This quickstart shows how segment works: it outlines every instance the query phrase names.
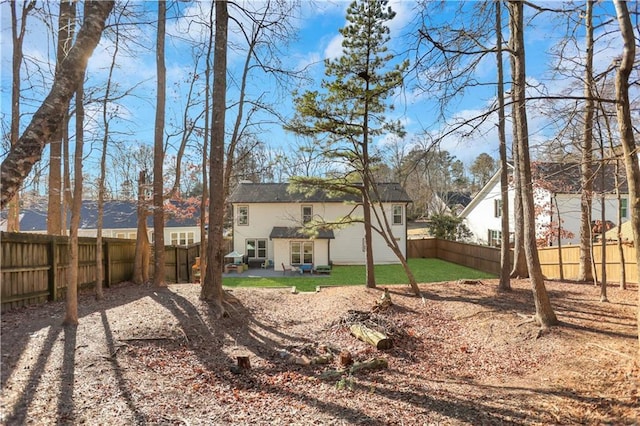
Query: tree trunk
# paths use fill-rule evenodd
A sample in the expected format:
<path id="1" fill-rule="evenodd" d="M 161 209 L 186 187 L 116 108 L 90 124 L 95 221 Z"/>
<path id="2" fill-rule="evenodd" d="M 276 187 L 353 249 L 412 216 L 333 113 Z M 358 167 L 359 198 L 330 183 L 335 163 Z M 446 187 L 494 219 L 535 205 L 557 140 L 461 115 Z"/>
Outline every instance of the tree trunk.
<path id="1" fill-rule="evenodd" d="M 221 257 L 223 237 L 224 201 L 224 153 L 226 97 L 227 47 L 228 25 L 229 18 L 226 1 L 215 1 L 216 20 L 215 31 L 213 98 L 211 144 L 211 152 L 209 162 L 210 191 L 209 214 L 209 226 L 207 250 L 207 267 L 205 277 L 202 286 L 200 298 L 204 300 L 211 300 L 215 302 L 220 310 L 219 316 L 226 315 L 223 304 L 224 294 L 222 288 L 222 257 Z"/>
<path id="2" fill-rule="evenodd" d="M 616 108 L 620 139 L 623 147 L 627 178 L 629 189 L 629 200 L 631 215 L 631 222 L 634 240 L 637 248 L 640 238 L 640 182 L 640 168 L 638 162 L 629 98 L 629 78 L 634 66 L 635 54 L 635 41 L 634 32 L 626 2 L 622 0 L 613 0 L 624 46 L 615 81 L 616 101 Z M 640 291 L 638 291 L 637 318 L 638 336 L 640 340 Z M 636 266 L 638 277 L 640 277 L 640 250 L 636 250 Z M 638 357 L 640 360 L 640 345 L 638 345 Z"/>
<path id="3" fill-rule="evenodd" d="M 518 111 L 517 120 L 514 124 L 518 133 L 518 166 L 521 181 L 524 234 L 524 245 L 528 270 L 531 282 L 536 310 L 535 319 L 541 326 L 546 327 L 556 325 L 558 321 L 551 305 L 545 286 L 537 251 L 533 191 L 531 186 L 524 183 L 531 182 L 531 170 L 529 154 L 528 129 L 526 111 L 526 85 L 523 2 L 515 1 L 509 1 L 510 17 L 513 30 L 511 34 L 514 60 L 513 79 L 514 84 L 513 97 Z"/>
<path id="4" fill-rule="evenodd" d="M 367 60 L 367 68 L 364 70 L 365 80 L 363 128 L 362 153 L 363 183 L 363 193 L 362 193 L 365 241 L 366 265 L 366 288 L 376 288 L 373 251 L 373 242 L 371 213 L 371 201 L 370 197 L 372 185 L 370 177 L 370 168 L 368 151 L 369 137 L 368 133 L 369 129 L 369 80 L 368 75 L 369 71 L 368 66 L 368 57 Z"/>
<path id="5" fill-rule="evenodd" d="M 593 171 L 592 167 L 593 159 L 593 124 L 594 120 L 593 81 L 593 37 L 592 12 L 594 0 L 587 0 L 586 5 L 585 21 L 586 41 L 585 80 L 584 94 L 586 99 L 584 121 L 584 128 L 581 146 L 581 181 L 582 185 L 580 227 L 580 258 L 578 280 L 583 281 L 590 281 L 594 280 L 592 266 L 592 232 L 591 219 L 593 188 Z"/>
<path id="6" fill-rule="evenodd" d="M 156 54 L 157 68 L 157 100 L 155 121 L 154 142 L 153 192 L 154 256 L 154 269 L 153 282 L 156 287 L 166 286 L 165 277 L 164 226 L 164 175 L 163 170 L 164 156 L 164 139 L 166 92 L 165 44 L 166 22 L 166 0 L 159 0 L 158 5 L 158 20 Z"/>
<path id="7" fill-rule="evenodd" d="M 104 215 L 105 182 L 106 176 L 106 167 L 108 144 L 110 128 L 110 121 L 108 115 L 108 109 L 111 93 L 111 85 L 114 71 L 116 64 L 116 60 L 119 49 L 119 32 L 116 26 L 115 36 L 114 51 L 111 60 L 108 77 L 106 83 L 105 93 L 102 105 L 102 122 L 103 128 L 101 157 L 100 162 L 100 173 L 98 178 L 97 223 L 96 254 L 96 281 L 95 294 L 97 300 L 102 300 L 104 296 L 103 289 L 104 276 L 103 261 L 103 242 L 102 235 L 103 231 Z"/>
<path id="8" fill-rule="evenodd" d="M 137 228 L 136 243 L 134 259 L 133 283 L 138 284 L 142 284 L 149 281 L 150 246 L 147 226 L 148 208 L 146 196 L 146 192 L 148 185 L 146 173 L 144 170 L 139 173 L 138 188 L 137 215 Z"/>
<path id="9" fill-rule="evenodd" d="M 11 16 L 12 42 L 12 92 L 10 142 L 11 147 L 17 145 L 20 127 L 20 107 L 21 101 L 20 97 L 21 83 L 21 68 L 23 57 L 23 43 L 26 26 L 26 20 L 29 13 L 35 6 L 36 2 L 33 0 L 28 3 L 23 3 L 19 25 L 18 29 L 18 19 L 16 11 L 16 2 L 10 2 Z M 19 191 L 15 195 L 9 203 L 7 217 L 7 232 L 19 232 L 20 228 L 19 211 L 20 213 L 20 202 Z"/>
<path id="10" fill-rule="evenodd" d="M 201 216 L 200 225 L 201 236 L 200 253 L 200 283 L 203 284 L 206 277 L 208 244 L 207 232 L 208 214 L 208 195 L 209 191 L 208 182 L 208 153 L 209 149 L 211 95 L 210 89 L 211 75 L 211 53 L 214 42 L 214 22 L 213 15 L 215 2 L 210 3 L 209 18 L 209 34 L 207 48 L 205 78 L 205 111 L 204 115 L 205 119 L 204 127 L 202 151 L 202 193 L 200 209 Z"/>
<path id="11" fill-rule="evenodd" d="M 85 18 L 74 45 L 56 73 L 52 89 L 47 97 L 35 113 L 16 146 L 13 146 L 0 167 L 0 208 L 4 209 L 18 190 L 36 162 L 40 160 L 45 144 L 49 143 L 53 135 L 60 126 L 69 102 L 84 74 L 88 60 L 100 39 L 106 20 L 114 5 L 114 1 L 101 1 L 85 3 Z"/>
<path id="12" fill-rule="evenodd" d="M 68 269 L 66 300 L 66 312 L 63 324 L 68 325 L 78 325 L 78 285 L 79 263 L 78 233 L 79 229 L 82 203 L 83 181 L 83 170 L 82 166 L 84 137 L 83 133 L 84 117 L 84 108 L 83 104 L 84 100 L 83 79 L 81 79 L 76 92 L 76 129 L 74 163 L 74 184 L 71 208 L 70 245 L 70 265 Z"/>
<path id="13" fill-rule="evenodd" d="M 67 133 L 62 130 L 68 125 L 67 114 L 65 110 L 61 124 L 53 135 L 50 145 L 49 160 L 48 198 L 47 217 L 47 233 L 51 235 L 62 235 L 67 222 L 63 221 L 62 204 L 62 175 L 61 168 L 63 153 L 63 135 Z M 71 31 L 72 25 L 71 17 L 73 4 L 71 0 L 62 0 L 60 4 L 58 23 L 58 34 L 56 58 L 56 75 L 69 49 L 69 44 L 71 43 L 73 35 Z"/>
<path id="14" fill-rule="evenodd" d="M 519 139 L 517 126 L 513 125 L 513 133 L 512 152 L 514 167 L 513 175 L 514 197 L 514 262 L 510 278 L 526 278 L 530 275 L 528 273 L 524 246 L 524 219 L 522 205 L 522 194 L 521 183 L 522 181 L 518 165 L 520 160 L 519 159 L 518 149 Z M 518 119 L 518 106 L 512 102 L 512 120 L 515 124 Z M 511 54 L 510 61 L 512 70 L 514 67 L 514 58 Z M 510 25 L 512 30 L 513 25 Z"/>
<path id="15" fill-rule="evenodd" d="M 495 0 L 496 16 L 496 36 L 497 54 L 496 52 L 498 82 L 497 86 L 498 108 L 499 122 L 498 120 L 499 148 L 501 169 L 500 174 L 501 198 L 502 202 L 501 213 L 501 264 L 499 285 L 497 290 L 504 291 L 511 290 L 510 279 L 510 249 L 509 202 L 509 184 L 508 179 L 509 175 L 506 148 L 505 119 L 504 82 L 504 77 L 502 51 L 502 45 L 501 2 Z"/>

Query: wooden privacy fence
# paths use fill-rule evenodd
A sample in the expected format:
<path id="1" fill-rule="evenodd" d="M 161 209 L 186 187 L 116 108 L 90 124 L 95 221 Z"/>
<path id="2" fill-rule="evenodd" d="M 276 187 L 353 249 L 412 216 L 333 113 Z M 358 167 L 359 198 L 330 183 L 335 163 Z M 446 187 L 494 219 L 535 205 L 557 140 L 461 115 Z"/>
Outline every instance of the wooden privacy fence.
<path id="1" fill-rule="evenodd" d="M 560 268 L 561 263 L 564 279 L 575 280 L 578 276 L 579 270 L 580 248 L 576 245 L 570 246 L 563 246 L 561 251 L 556 247 L 546 247 L 538 250 L 539 258 L 543 273 L 548 279 L 561 279 Z M 606 244 L 605 251 L 605 263 L 607 278 L 607 282 L 619 282 L 621 279 L 622 265 L 618 247 L 616 243 Z M 638 282 L 635 257 L 636 255 L 634 246 L 626 244 L 622 246 L 625 267 L 626 281 L 636 283 Z M 593 262 L 595 265 L 595 274 L 599 281 L 602 276 L 602 246 L 599 244 L 593 247 Z"/>
<path id="2" fill-rule="evenodd" d="M 4 233 L 0 234 L 0 298 L 3 312 L 17 307 L 62 299 L 65 295 L 67 281 L 66 276 L 69 265 L 69 237 L 22 233 Z M 133 276 L 135 251 L 135 240 L 110 238 L 103 238 L 103 254 L 104 286 L 109 288 L 110 285 L 130 280 Z M 200 253 L 200 244 L 184 247 L 167 246 L 165 252 L 165 281 L 170 282 L 193 282 L 191 267 Z M 79 259 L 78 286 L 84 288 L 94 286 L 96 282 L 96 238 L 79 237 Z"/>
<path id="3" fill-rule="evenodd" d="M 2 311 L 49 300 L 58 300 L 64 297 L 66 289 L 66 276 L 69 265 L 69 237 L 21 233 L 2 233 L 0 235 L 0 276 Z M 135 241 L 109 238 L 103 238 L 104 270 L 104 285 L 107 286 L 130 279 L 133 271 L 133 261 L 135 250 Z M 79 259 L 78 284 L 80 288 L 94 285 L 96 281 L 96 238 L 80 237 L 79 242 Z"/>
<path id="4" fill-rule="evenodd" d="M 431 238 L 424 239 L 408 239 L 407 258 L 437 258 L 493 274 L 500 275 L 500 248 Z M 579 264 L 579 246 L 564 246 L 561 251 L 556 247 L 539 248 L 538 253 L 543 275 L 548 279 L 560 279 L 560 259 L 562 263 L 563 278 L 567 280 L 578 280 Z M 621 278 L 621 269 L 619 252 L 616 244 L 607 244 L 605 251 L 607 282 L 619 282 Z M 635 247 L 624 244 L 623 249 L 625 263 L 626 281 L 638 283 L 635 259 Z M 602 276 L 602 247 L 598 245 L 593 247 L 593 260 L 595 264 L 595 273 L 599 280 Z M 513 264 L 513 251 L 511 251 L 511 261 Z"/>

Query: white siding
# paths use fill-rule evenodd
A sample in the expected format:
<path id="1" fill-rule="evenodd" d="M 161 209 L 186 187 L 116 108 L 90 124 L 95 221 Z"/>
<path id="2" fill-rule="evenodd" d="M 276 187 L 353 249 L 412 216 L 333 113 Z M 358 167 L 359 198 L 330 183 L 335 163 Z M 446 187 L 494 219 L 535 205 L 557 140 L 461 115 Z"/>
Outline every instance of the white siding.
<path id="1" fill-rule="evenodd" d="M 313 205 L 313 216 L 320 216 L 326 221 L 332 221 L 350 212 L 353 206 L 340 203 L 263 203 L 259 204 L 243 203 L 236 203 L 234 207 L 234 250 L 244 254 L 246 250 L 245 242 L 247 239 L 262 238 L 268 238 L 274 227 L 297 227 L 302 225 L 302 206 Z M 318 239 L 314 240 L 314 265 L 328 264 L 330 260 L 335 264 L 365 264 L 365 255 L 363 248 L 364 228 L 362 224 L 356 223 L 339 230 L 334 231 L 335 240 Z M 276 270 L 282 269 L 282 264 L 289 265 L 290 240 L 280 239 L 275 239 L 267 241 L 267 258 L 273 259 Z M 379 263 L 399 263 L 398 259 L 380 236 L 374 233 L 374 262 Z M 392 229 L 396 237 L 401 239 L 398 243 L 402 252 L 406 256 L 406 221 L 403 217 L 403 225 L 392 225 Z M 249 225 L 237 225 L 237 206 L 249 206 Z M 385 210 L 388 220 L 392 221 L 392 203 L 386 203 Z M 362 217 L 361 209 L 357 209 L 354 215 Z"/>

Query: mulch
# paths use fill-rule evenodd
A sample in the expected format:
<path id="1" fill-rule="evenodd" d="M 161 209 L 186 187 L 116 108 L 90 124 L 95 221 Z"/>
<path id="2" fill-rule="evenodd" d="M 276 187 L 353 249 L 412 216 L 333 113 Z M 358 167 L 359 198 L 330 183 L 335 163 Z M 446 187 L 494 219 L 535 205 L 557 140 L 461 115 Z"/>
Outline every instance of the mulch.
<path id="1" fill-rule="evenodd" d="M 61 327 L 65 304 L 57 302 L 2 314 L 2 424 L 119 424 L 206 425 L 238 424 L 495 425 L 639 424 L 640 418 L 637 311 L 637 286 L 626 290 L 608 286 L 609 303 L 599 302 L 599 289 L 589 284 L 546 282 L 550 297 L 561 324 L 543 331 L 530 320 L 534 307 L 528 280 L 513 280 L 511 292 L 496 293 L 496 280 L 477 281 L 422 284 L 424 299 L 413 297 L 406 286 L 390 286 L 391 307 L 373 312 L 382 290 L 359 287 L 326 288 L 317 293 L 292 294 L 283 289 L 233 289 L 227 317 L 219 319 L 215 307 L 199 300 L 199 285 L 188 284 L 157 288 L 126 283 L 106 290 L 104 300 L 96 302 L 90 293 L 80 294 L 80 325 Z M 349 325 L 360 322 L 390 336 L 394 346 L 381 351 L 349 334 Z M 339 364 L 340 353 L 348 352 L 355 364 L 382 358 L 386 367 L 359 371 Z M 250 364 L 246 369 L 238 365 L 239 356 Z"/>

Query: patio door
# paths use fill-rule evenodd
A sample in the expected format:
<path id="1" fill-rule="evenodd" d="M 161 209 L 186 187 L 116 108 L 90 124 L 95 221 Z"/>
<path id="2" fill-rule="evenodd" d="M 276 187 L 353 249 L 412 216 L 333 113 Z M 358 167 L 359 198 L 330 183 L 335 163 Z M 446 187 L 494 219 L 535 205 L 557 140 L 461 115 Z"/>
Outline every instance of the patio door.
<path id="1" fill-rule="evenodd" d="M 305 264 L 313 264 L 313 241 L 305 241 L 303 242 L 291 242 L 291 248 L 290 252 L 291 256 L 290 262 L 292 265 Z"/>
<path id="2" fill-rule="evenodd" d="M 246 239 L 246 254 L 249 260 L 263 260 L 267 258 L 267 239 Z"/>

